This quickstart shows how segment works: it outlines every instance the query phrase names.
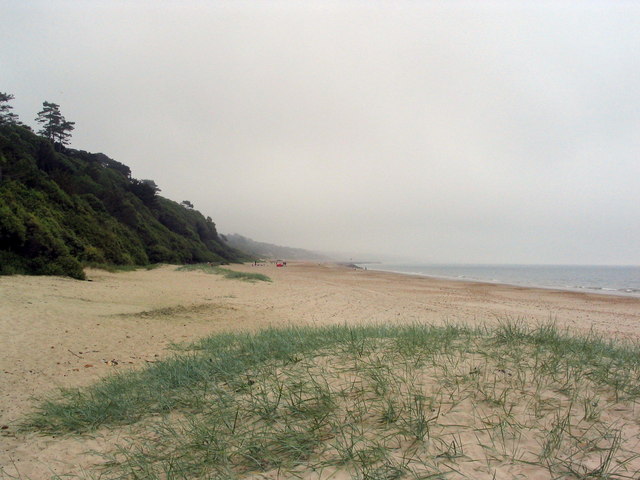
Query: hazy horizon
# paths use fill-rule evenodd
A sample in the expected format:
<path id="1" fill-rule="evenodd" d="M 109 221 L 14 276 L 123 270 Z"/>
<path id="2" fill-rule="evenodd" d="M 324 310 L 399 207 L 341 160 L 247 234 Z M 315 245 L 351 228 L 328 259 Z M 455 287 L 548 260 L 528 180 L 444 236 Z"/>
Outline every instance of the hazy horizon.
<path id="1" fill-rule="evenodd" d="M 325 2 L 85 1 L 0 1 L 4 17 L 0 45 L 1 91 L 16 95 L 12 105 L 22 121 L 37 130 L 34 120 L 44 101 L 56 102 L 67 119 L 76 123 L 70 147 L 104 153 L 131 168 L 133 177 L 154 180 L 168 199 L 192 202 L 204 215 L 212 217 L 220 233 L 237 233 L 258 241 L 373 260 L 401 258 L 418 262 L 484 264 L 640 265 L 640 2 L 545 2 L 329 1 Z"/>

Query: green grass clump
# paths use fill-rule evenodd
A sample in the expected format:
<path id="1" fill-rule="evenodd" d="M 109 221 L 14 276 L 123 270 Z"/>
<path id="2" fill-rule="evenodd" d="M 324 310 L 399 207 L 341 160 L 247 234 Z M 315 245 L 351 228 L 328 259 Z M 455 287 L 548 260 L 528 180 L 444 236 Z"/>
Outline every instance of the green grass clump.
<path id="1" fill-rule="evenodd" d="M 640 472 L 637 402 L 640 397 L 640 348 L 636 345 L 619 345 L 590 336 L 581 338 L 565 335 L 549 324 L 534 329 L 517 322 L 507 322 L 494 329 L 447 325 L 294 327 L 249 333 L 215 335 L 192 344 L 185 353 L 157 363 L 144 370 L 117 374 L 89 388 L 64 390 L 58 398 L 48 400 L 26 421 L 24 428 L 50 434 L 91 432 L 103 426 L 132 425 L 128 439 L 109 453 L 93 479 L 198 479 L 299 478 L 413 479 L 424 478 L 513 478 L 514 466 L 525 476 L 545 475 L 549 478 L 598 479 L 636 478 Z"/>
<path id="2" fill-rule="evenodd" d="M 239 272 L 224 268 L 216 265 L 202 264 L 191 264 L 182 266 L 177 269 L 179 271 L 202 271 L 206 273 L 222 275 L 228 279 L 234 279 L 251 282 L 260 281 L 271 282 L 270 278 L 264 274 Z"/>

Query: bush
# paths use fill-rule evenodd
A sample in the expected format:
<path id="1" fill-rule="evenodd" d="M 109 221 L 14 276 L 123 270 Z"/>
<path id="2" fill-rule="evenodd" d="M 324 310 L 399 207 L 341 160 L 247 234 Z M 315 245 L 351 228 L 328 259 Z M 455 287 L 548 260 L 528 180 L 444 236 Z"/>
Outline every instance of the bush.
<path id="1" fill-rule="evenodd" d="M 103 263 L 107 263 L 102 250 L 96 247 L 92 246 L 86 246 L 81 256 L 81 260 L 84 262 Z"/>
<path id="2" fill-rule="evenodd" d="M 25 258 L 11 251 L 0 250 L 0 275 L 4 275 L 25 274 L 29 272 L 29 266 Z"/>
<path id="3" fill-rule="evenodd" d="M 86 278 L 81 264 L 74 258 L 69 255 L 57 257 L 54 261 L 47 263 L 40 273 L 46 275 L 68 276 L 76 279 L 83 280 Z"/>

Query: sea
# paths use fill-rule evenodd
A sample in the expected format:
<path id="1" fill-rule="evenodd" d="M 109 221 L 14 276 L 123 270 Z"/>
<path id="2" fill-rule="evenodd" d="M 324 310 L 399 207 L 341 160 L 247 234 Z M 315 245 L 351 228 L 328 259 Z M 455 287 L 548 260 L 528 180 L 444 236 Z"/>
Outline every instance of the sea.
<path id="1" fill-rule="evenodd" d="M 579 291 L 613 295 L 640 297 L 640 266 L 578 266 L 556 265 L 480 265 L 403 263 L 405 264 L 377 263 L 369 263 L 358 265 L 368 269 L 454 280 L 495 283 L 520 286 Z"/>

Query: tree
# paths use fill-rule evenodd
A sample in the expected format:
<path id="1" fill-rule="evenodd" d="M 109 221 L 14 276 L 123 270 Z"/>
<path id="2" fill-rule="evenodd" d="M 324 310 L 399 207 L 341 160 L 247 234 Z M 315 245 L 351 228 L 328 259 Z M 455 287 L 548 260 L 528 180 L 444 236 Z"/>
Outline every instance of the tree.
<path id="1" fill-rule="evenodd" d="M 157 206 L 157 201 L 156 194 L 161 190 L 153 180 L 146 179 L 140 180 L 132 179 L 129 187 L 130 191 L 140 199 L 143 203 L 149 207 L 153 207 Z"/>
<path id="2" fill-rule="evenodd" d="M 143 179 L 139 181 L 144 184 L 148 187 L 154 191 L 154 194 L 161 191 L 161 190 L 157 185 L 155 181 L 150 179 Z"/>
<path id="3" fill-rule="evenodd" d="M 14 108 L 8 103 L 8 102 L 14 99 L 14 95 L 0 92 L 0 125 L 9 124 L 20 124 L 19 120 L 17 115 L 10 111 Z"/>
<path id="4" fill-rule="evenodd" d="M 68 144 L 71 136 L 71 132 L 74 128 L 75 122 L 70 122 L 65 119 L 60 112 L 59 105 L 45 101 L 43 104 L 43 110 L 39 112 L 35 121 L 42 124 L 42 128 L 38 133 L 46 137 L 55 145 L 62 146 Z"/>

